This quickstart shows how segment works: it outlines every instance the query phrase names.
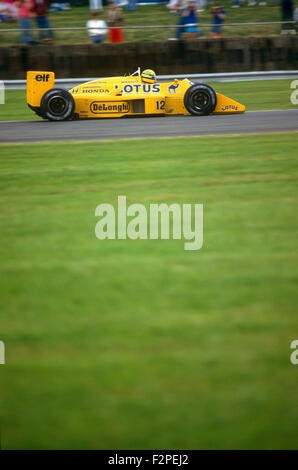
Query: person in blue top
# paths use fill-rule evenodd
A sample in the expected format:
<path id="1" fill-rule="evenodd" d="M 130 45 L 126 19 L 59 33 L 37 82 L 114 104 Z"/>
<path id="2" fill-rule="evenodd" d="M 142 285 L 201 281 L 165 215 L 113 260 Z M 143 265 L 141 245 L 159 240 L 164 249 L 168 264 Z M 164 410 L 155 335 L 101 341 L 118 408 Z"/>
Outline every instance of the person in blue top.
<path id="1" fill-rule="evenodd" d="M 185 27 L 184 30 L 187 34 L 187 37 L 191 39 L 192 38 L 197 38 L 199 35 L 199 28 L 197 24 L 199 23 L 199 22 L 196 9 L 196 2 L 194 1 L 189 1 L 186 8 L 182 10 L 182 14 L 181 15 L 184 19 L 184 23 Z"/>
<path id="2" fill-rule="evenodd" d="M 226 11 L 221 8 L 223 7 L 219 4 L 215 4 L 212 9 L 211 13 L 213 26 L 211 32 L 211 36 L 214 38 L 219 38 L 223 37 L 223 34 L 222 25 L 226 18 Z"/>

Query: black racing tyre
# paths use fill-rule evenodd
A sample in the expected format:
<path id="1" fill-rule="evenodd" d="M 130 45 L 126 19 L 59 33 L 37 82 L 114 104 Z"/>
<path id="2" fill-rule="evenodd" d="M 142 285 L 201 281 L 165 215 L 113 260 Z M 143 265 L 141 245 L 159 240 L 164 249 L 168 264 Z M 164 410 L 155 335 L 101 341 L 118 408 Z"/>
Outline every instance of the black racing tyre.
<path id="1" fill-rule="evenodd" d="M 74 100 L 71 94 L 67 90 L 60 88 L 54 88 L 49 90 L 43 95 L 40 108 L 42 117 L 54 121 L 63 121 L 72 118 L 75 106 Z"/>
<path id="2" fill-rule="evenodd" d="M 217 102 L 217 97 L 215 91 L 209 86 L 202 83 L 198 83 L 191 86 L 186 92 L 184 98 L 184 104 L 189 113 L 193 115 L 199 116 L 208 115 L 213 112 L 216 106 Z"/>

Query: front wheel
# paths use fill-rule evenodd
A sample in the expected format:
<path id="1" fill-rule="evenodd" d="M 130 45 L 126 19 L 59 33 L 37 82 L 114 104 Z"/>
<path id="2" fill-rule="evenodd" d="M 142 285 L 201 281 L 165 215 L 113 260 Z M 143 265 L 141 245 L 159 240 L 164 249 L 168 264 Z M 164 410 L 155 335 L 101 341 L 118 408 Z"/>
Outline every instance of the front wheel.
<path id="1" fill-rule="evenodd" d="M 42 98 L 41 102 L 40 111 L 43 118 L 48 119 L 52 121 L 63 121 L 72 118 L 75 106 L 74 100 L 71 94 L 67 90 L 60 88 L 53 88 L 45 93 Z"/>
<path id="2" fill-rule="evenodd" d="M 189 113 L 193 115 L 199 116 L 208 115 L 213 112 L 216 106 L 217 102 L 217 97 L 215 91 L 209 86 L 205 84 L 193 84 L 186 92 L 184 98 L 184 104 Z"/>

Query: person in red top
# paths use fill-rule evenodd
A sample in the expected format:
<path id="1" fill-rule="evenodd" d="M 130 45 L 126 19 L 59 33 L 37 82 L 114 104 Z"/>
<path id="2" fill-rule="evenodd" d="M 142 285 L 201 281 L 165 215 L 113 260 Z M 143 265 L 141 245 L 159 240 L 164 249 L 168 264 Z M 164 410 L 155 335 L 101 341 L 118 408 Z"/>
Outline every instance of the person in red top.
<path id="1" fill-rule="evenodd" d="M 109 38 L 111 43 L 120 43 L 124 41 L 123 33 L 121 27 L 122 26 L 124 21 L 123 16 L 122 9 L 116 5 L 115 1 L 111 0 L 108 5 L 107 19 L 107 23 L 109 27 L 114 29 L 109 29 Z"/>
<path id="2" fill-rule="evenodd" d="M 35 44 L 32 37 L 32 24 L 31 20 L 33 16 L 33 9 L 34 5 L 32 0 L 20 0 L 15 3 L 18 9 L 18 17 L 20 29 L 24 31 L 21 32 L 20 40 L 21 44 Z"/>
<path id="3" fill-rule="evenodd" d="M 53 33 L 51 29 L 47 29 L 51 27 L 51 26 L 49 21 L 47 17 L 48 11 L 48 0 L 33 0 L 34 7 L 33 10 L 35 17 L 39 30 L 39 39 L 46 43 L 53 43 Z"/>

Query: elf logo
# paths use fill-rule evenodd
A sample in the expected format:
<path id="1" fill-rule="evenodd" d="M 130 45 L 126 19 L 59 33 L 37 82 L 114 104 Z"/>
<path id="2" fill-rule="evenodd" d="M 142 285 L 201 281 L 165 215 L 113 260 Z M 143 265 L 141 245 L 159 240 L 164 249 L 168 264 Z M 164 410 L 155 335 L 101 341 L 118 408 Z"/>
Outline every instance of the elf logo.
<path id="1" fill-rule="evenodd" d="M 39 74 L 35 76 L 35 80 L 39 82 L 43 81 L 44 82 L 48 82 L 50 75 L 51 74 Z"/>

